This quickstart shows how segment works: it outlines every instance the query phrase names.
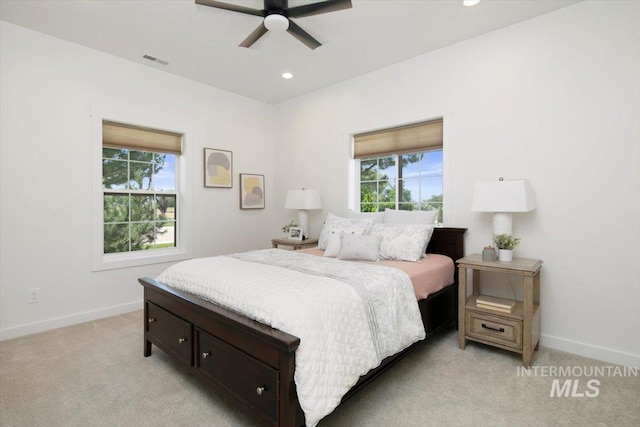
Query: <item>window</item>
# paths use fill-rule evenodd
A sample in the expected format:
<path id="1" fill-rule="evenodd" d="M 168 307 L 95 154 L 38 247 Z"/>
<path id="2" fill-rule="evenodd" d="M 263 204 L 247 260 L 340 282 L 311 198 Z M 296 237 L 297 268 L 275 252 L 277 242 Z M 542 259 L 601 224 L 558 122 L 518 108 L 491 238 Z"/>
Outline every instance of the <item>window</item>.
<path id="1" fill-rule="evenodd" d="M 439 210 L 437 222 L 442 223 L 442 149 L 417 153 L 360 159 L 360 212 L 382 212 L 385 208 L 405 210 Z"/>
<path id="2" fill-rule="evenodd" d="M 177 227 L 176 154 L 133 150 L 128 148 L 103 146 L 102 155 L 103 219 L 103 253 L 118 253 L 175 247 Z"/>
<path id="3" fill-rule="evenodd" d="M 354 155 L 359 173 L 357 193 L 359 194 L 359 207 L 362 212 L 384 211 L 385 208 L 407 210 L 438 210 L 437 223 L 442 224 L 443 208 L 443 160 L 442 137 L 442 119 L 413 125 L 362 134 L 354 136 Z"/>
<path id="4" fill-rule="evenodd" d="M 145 128 L 106 120 L 103 110 L 95 110 L 92 115 L 94 160 L 93 177 L 93 271 L 137 266 L 181 260 L 191 258 L 190 238 L 191 234 L 188 185 L 191 175 L 187 165 L 184 147 L 192 134 L 189 127 L 173 116 L 140 113 L 138 109 L 130 109 L 122 106 L 110 116 L 131 116 L 151 125 Z M 183 132 L 171 132 L 157 129 L 165 126 L 175 129 L 183 129 Z"/>

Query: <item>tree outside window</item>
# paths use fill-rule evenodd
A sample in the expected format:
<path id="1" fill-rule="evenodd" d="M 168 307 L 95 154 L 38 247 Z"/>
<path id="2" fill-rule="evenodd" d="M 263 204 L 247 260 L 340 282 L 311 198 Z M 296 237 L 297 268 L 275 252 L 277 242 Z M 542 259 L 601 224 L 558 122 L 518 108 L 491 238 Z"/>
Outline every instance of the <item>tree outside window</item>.
<path id="1" fill-rule="evenodd" d="M 176 247 L 176 211 L 176 154 L 158 153 L 132 150 L 124 148 L 103 147 L 102 164 L 102 174 L 104 229 L 104 253 L 119 253 L 171 247 Z"/>
<path id="2" fill-rule="evenodd" d="M 360 159 L 360 212 L 382 212 L 387 208 L 391 209 L 412 210 L 438 210 L 437 223 L 442 224 L 442 148 L 418 153 Z"/>

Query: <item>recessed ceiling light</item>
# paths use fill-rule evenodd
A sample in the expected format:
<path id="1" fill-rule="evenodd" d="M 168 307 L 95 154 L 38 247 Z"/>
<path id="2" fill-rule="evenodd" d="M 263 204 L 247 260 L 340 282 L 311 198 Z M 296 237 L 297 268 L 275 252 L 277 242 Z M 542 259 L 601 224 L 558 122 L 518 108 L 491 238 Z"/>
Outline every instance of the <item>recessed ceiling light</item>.
<path id="1" fill-rule="evenodd" d="M 463 5 L 469 7 L 473 6 L 479 3 L 482 0 L 463 0 Z"/>
<path id="2" fill-rule="evenodd" d="M 282 74 L 282 78 L 286 79 L 290 79 L 293 78 L 293 74 L 289 72 L 286 72 Z"/>

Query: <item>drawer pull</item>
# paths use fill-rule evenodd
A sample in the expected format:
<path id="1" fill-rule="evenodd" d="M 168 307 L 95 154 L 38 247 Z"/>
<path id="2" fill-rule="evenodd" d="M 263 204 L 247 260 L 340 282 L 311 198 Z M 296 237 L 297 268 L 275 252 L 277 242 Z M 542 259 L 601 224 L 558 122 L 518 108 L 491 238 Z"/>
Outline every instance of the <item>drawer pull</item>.
<path id="1" fill-rule="evenodd" d="M 494 328 L 486 325 L 486 324 L 483 323 L 481 324 L 482 328 L 498 332 L 505 332 L 505 329 L 503 328 Z"/>
<path id="2" fill-rule="evenodd" d="M 257 387 L 256 392 L 258 396 L 259 394 L 259 396 L 263 394 L 266 390 L 266 386 L 260 386 L 262 387 Z"/>
<path id="3" fill-rule="evenodd" d="M 181 344 L 185 342 L 186 341 L 188 340 L 185 338 L 178 338 L 178 343 Z"/>
<path id="4" fill-rule="evenodd" d="M 202 358 L 205 359 L 211 355 L 211 353 L 209 352 L 203 352 L 202 354 Z"/>
<path id="5" fill-rule="evenodd" d="M 148 323 L 152 323 L 156 321 L 158 319 L 154 318 L 149 318 L 148 321 Z"/>

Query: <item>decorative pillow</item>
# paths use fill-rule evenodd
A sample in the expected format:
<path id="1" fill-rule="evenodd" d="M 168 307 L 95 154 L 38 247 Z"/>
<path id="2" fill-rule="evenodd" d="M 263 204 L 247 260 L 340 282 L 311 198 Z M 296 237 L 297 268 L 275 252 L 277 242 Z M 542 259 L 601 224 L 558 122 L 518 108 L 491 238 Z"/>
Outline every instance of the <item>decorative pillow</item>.
<path id="1" fill-rule="evenodd" d="M 326 249 L 325 250 L 323 256 L 328 257 L 336 257 L 340 249 L 341 241 L 340 234 L 331 234 L 329 237 Z"/>
<path id="2" fill-rule="evenodd" d="M 385 214 L 384 212 L 357 212 L 353 210 L 349 209 L 348 214 L 348 219 L 372 219 L 374 223 L 383 223 Z"/>
<path id="3" fill-rule="evenodd" d="M 403 224 L 427 224 L 434 225 L 438 214 L 438 210 L 420 211 L 410 211 L 386 209 L 384 215 L 384 223 Z"/>
<path id="4" fill-rule="evenodd" d="M 338 217 L 330 213 L 329 212 L 326 219 L 321 233 L 319 238 L 318 247 L 319 249 L 326 250 L 329 238 L 333 233 L 338 235 L 343 231 L 351 234 L 360 235 L 368 234 L 373 224 L 373 220 L 369 219 L 350 219 Z"/>
<path id="5" fill-rule="evenodd" d="M 384 223 L 405 224 L 427 224 L 431 225 L 435 223 L 438 214 L 438 210 L 420 211 L 410 211 L 385 209 Z M 430 237 L 428 238 L 422 251 L 422 257 L 426 257 L 426 250 Z"/>
<path id="6" fill-rule="evenodd" d="M 381 237 L 380 256 L 383 259 L 387 259 L 418 262 L 419 261 L 427 246 L 433 232 L 434 225 L 422 224 L 374 224 L 369 235 Z"/>
<path id="7" fill-rule="evenodd" d="M 381 236 L 365 235 L 357 235 L 340 232 L 340 249 L 337 258 L 343 260 L 355 260 L 378 261 L 380 258 Z"/>

